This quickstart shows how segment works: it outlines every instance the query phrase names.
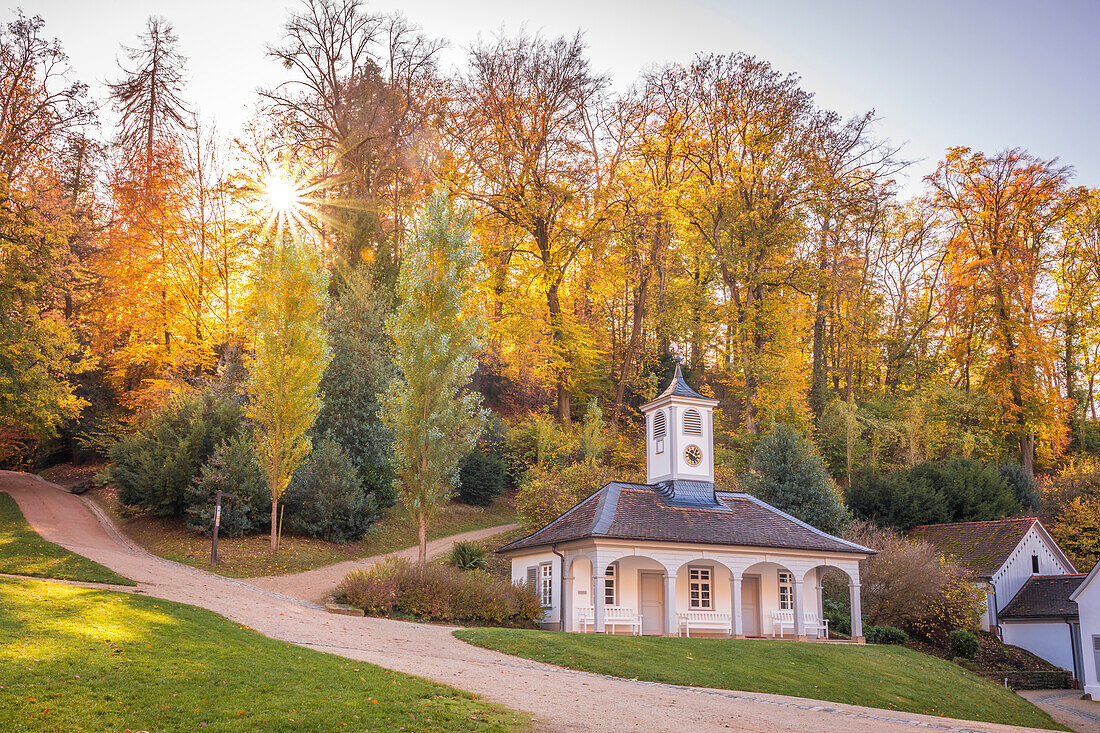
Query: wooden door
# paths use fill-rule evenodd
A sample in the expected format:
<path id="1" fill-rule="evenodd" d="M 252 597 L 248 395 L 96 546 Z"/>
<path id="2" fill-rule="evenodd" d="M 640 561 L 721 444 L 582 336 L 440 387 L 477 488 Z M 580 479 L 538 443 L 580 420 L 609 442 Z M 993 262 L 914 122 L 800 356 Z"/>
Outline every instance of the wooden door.
<path id="1" fill-rule="evenodd" d="M 642 615 L 642 635 L 660 635 L 664 633 L 664 586 L 662 574 L 658 572 L 639 572 L 639 583 L 640 611 Z"/>
<path id="2" fill-rule="evenodd" d="M 760 576 L 745 575 L 742 581 L 741 598 L 743 631 L 745 636 L 761 636 L 760 607 Z"/>

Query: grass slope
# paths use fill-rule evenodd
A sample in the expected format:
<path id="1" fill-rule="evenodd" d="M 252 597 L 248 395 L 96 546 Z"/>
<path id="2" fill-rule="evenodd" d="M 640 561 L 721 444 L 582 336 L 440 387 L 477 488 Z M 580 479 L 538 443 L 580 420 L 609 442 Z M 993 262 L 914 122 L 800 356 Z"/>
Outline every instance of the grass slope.
<path id="1" fill-rule="evenodd" d="M 395 506 L 358 542 L 336 544 L 317 539 L 283 534 L 281 550 L 274 554 L 270 552 L 268 534 L 261 534 L 237 538 L 219 537 L 219 557 L 216 572 L 229 577 L 249 577 L 295 573 L 334 563 L 392 552 L 416 545 L 417 525 L 400 506 Z M 209 570 L 210 538 L 183 528 L 182 521 L 147 517 L 126 518 L 121 515 L 117 502 L 111 495 L 100 490 L 91 494 L 112 516 L 125 533 L 150 552 L 168 559 Z M 516 518 L 514 500 L 503 498 L 485 509 L 450 501 L 433 519 L 429 533 L 429 540 L 514 522 Z"/>
<path id="2" fill-rule="evenodd" d="M 931 715 L 1044 728 L 1062 729 L 1048 715 L 1014 693 L 980 678 L 952 663 L 899 647 L 747 640 L 667 638 L 569 634 L 509 629 L 465 629 L 454 632 L 456 637 L 476 645 L 569 668 L 656 682 L 787 695 Z"/>
<path id="3" fill-rule="evenodd" d="M 78 581 L 133 585 L 134 583 L 103 566 L 45 540 L 36 533 L 25 520 L 15 500 L 8 493 L 0 493 L 0 573 Z"/>
<path id="4" fill-rule="evenodd" d="M 262 731 L 321 730 L 511 731 L 525 729 L 524 718 L 453 689 L 412 676 L 272 640 L 205 610 L 140 596 L 24 580 L 0 579 L 0 722 L 0 731 L 162 730 Z"/>

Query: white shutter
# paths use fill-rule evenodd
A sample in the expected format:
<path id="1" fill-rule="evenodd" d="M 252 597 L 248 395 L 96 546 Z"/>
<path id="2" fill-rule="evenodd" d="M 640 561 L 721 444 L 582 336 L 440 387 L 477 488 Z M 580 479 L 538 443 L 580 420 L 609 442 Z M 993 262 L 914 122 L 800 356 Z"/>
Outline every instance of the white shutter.
<path id="1" fill-rule="evenodd" d="M 539 569 L 538 566 L 529 566 L 527 569 L 527 573 L 526 585 L 530 588 L 534 589 L 537 588 L 538 582 L 538 573 Z"/>

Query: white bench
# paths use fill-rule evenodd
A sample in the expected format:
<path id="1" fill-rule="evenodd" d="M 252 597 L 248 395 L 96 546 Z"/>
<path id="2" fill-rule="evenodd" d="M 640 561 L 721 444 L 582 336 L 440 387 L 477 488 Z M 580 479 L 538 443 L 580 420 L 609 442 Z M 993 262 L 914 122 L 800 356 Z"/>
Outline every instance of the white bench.
<path id="1" fill-rule="evenodd" d="M 678 628 L 678 634 L 686 634 L 690 639 L 690 632 L 693 628 L 698 629 L 704 629 L 721 630 L 732 636 L 732 619 L 731 614 L 712 611 L 706 611 L 694 610 L 694 611 L 677 612 Z"/>
<path id="2" fill-rule="evenodd" d="M 779 610 L 772 612 L 772 635 L 782 637 L 784 630 L 789 628 L 792 633 L 795 631 L 794 614 L 793 610 Z M 804 630 L 809 631 L 823 631 L 826 639 L 828 639 L 828 619 L 820 619 L 815 612 L 804 612 Z"/>
<path id="3" fill-rule="evenodd" d="M 616 606 L 604 606 L 604 618 L 605 632 L 614 633 L 616 626 L 630 626 L 632 636 L 641 634 L 642 615 L 632 608 Z M 587 626 L 595 627 L 594 607 L 578 607 L 577 612 L 578 625 L 583 633 L 588 633 Z"/>

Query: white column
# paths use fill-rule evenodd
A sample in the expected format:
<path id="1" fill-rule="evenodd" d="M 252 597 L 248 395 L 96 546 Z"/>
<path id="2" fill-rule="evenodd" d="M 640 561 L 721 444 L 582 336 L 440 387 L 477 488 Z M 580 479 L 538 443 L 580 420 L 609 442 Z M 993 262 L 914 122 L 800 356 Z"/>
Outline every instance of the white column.
<path id="1" fill-rule="evenodd" d="M 793 605 L 794 627 L 794 635 L 797 640 L 806 640 L 804 612 L 804 599 L 803 595 L 804 581 L 795 575 L 793 582 Z"/>
<path id="2" fill-rule="evenodd" d="M 595 633 L 605 633 L 604 589 L 606 567 L 601 563 L 593 562 L 593 579 L 592 586 L 594 617 L 594 629 Z"/>
<path id="3" fill-rule="evenodd" d="M 823 623 L 825 616 L 824 617 L 823 591 L 823 577 L 825 569 L 820 567 L 815 570 L 816 580 L 816 584 L 815 588 L 816 592 L 818 621 Z M 825 634 L 823 631 L 818 631 L 818 638 L 824 638 Z"/>
<path id="4" fill-rule="evenodd" d="M 741 592 L 742 590 L 742 576 L 735 574 L 731 576 L 731 611 L 733 622 L 733 637 L 739 639 L 744 638 Z"/>
<path id="5" fill-rule="evenodd" d="M 665 631 L 666 635 L 678 635 L 679 630 L 676 618 L 676 576 L 671 574 L 664 575 L 665 585 Z"/>
<path id="6" fill-rule="evenodd" d="M 856 583 L 850 583 L 849 587 L 850 593 L 851 621 L 851 634 L 852 640 L 862 644 L 865 640 L 863 634 L 861 607 L 860 584 Z"/>
<path id="7" fill-rule="evenodd" d="M 576 631 L 576 615 L 574 611 L 574 579 L 571 568 L 569 574 L 564 578 L 561 614 L 562 623 L 561 630 L 570 632 Z"/>

